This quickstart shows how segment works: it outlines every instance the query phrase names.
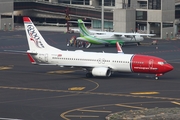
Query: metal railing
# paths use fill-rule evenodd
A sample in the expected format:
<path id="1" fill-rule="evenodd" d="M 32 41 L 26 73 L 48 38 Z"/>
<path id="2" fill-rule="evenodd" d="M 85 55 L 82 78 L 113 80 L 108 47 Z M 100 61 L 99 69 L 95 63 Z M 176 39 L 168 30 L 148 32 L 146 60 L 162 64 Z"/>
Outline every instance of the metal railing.
<path id="1" fill-rule="evenodd" d="M 90 7 L 92 6 L 87 7 L 86 5 L 86 7 L 82 6 L 78 5 L 80 6 L 65 4 L 61 4 L 55 3 L 43 2 L 37 1 L 39 2 L 32 2 L 29 0 L 27 0 L 28 2 L 29 3 L 25 2 L 15 2 L 14 5 L 14 9 L 17 10 L 34 9 L 40 10 L 43 11 L 48 11 L 48 12 L 65 14 L 65 11 L 68 6 L 69 8 L 69 14 L 74 16 L 90 18 L 101 19 L 101 9 L 95 8 L 97 9 Z M 107 20 L 112 20 L 113 18 L 113 12 L 110 10 L 106 10 L 104 11 L 105 13 L 104 18 Z M 24 1 L 24 0 L 20 0 L 22 1 Z M 19 1 L 21 1 L 19 0 L 17 0 Z"/>

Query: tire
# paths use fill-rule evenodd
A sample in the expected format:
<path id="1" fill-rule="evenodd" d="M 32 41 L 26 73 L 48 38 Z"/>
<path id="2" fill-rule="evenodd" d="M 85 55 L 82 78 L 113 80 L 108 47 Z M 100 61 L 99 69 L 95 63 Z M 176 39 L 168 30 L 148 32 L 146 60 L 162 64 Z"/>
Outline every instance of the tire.
<path id="1" fill-rule="evenodd" d="M 93 77 L 92 73 L 86 73 L 86 77 L 88 78 L 92 78 Z"/>

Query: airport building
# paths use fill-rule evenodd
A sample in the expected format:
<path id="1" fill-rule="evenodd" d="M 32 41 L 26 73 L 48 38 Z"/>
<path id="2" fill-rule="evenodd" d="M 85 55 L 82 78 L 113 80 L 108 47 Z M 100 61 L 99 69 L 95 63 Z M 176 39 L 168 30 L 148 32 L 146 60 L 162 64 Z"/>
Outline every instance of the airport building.
<path id="1" fill-rule="evenodd" d="M 14 0 L 0 0 L 0 26 L 1 30 L 13 30 L 14 28 L 14 23 L 13 19 L 14 21 L 13 17 L 14 5 Z M 9 13 L 9 15 L 6 14 Z"/>
<path id="2" fill-rule="evenodd" d="M 27 16 L 31 17 L 33 21 L 41 23 L 53 23 L 58 24 L 65 23 L 67 19 L 72 20 L 83 19 L 84 21 L 89 20 L 92 22 L 91 27 L 96 29 L 100 29 L 103 25 L 105 30 L 112 30 L 118 32 L 130 32 L 134 31 L 142 33 L 155 33 L 157 38 L 174 38 L 176 34 L 180 31 L 179 28 L 179 21 L 180 15 L 178 14 L 180 9 L 180 0 L 104 0 L 104 4 L 102 8 L 102 0 L 14 0 L 14 22 L 22 22 L 22 17 Z M 6 12 L 8 12 L 7 8 L 9 7 L 2 6 L 1 9 L 5 8 Z M 1 22 L 1 30 L 4 23 Z M 104 24 L 102 24 L 102 17 L 104 20 Z M 102 15 L 102 10 L 104 11 L 104 15 Z M 12 5 L 12 1 L 8 4 Z M 13 11 L 8 11 L 11 12 Z"/>

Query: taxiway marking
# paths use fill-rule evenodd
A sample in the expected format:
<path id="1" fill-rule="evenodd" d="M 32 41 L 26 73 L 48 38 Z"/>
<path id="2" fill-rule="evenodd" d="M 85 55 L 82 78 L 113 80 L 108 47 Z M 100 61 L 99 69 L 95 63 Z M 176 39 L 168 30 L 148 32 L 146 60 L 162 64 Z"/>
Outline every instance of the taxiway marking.
<path id="1" fill-rule="evenodd" d="M 113 111 L 104 111 L 100 110 L 102 111 L 98 110 L 87 110 L 77 109 L 77 111 L 88 112 L 100 112 L 107 113 L 111 113 Z"/>
<path id="2" fill-rule="evenodd" d="M 178 105 L 180 105 L 180 103 L 178 102 L 172 101 L 171 103 Z"/>
<path id="3" fill-rule="evenodd" d="M 84 117 L 88 118 L 92 118 L 93 116 L 93 118 L 98 117 L 100 116 L 96 116 L 86 115 L 64 115 L 67 117 L 73 117 L 86 118 Z M 65 120 L 69 120 L 71 119 L 67 119 Z"/>
<path id="4" fill-rule="evenodd" d="M 75 91 L 80 91 L 86 88 L 84 87 L 70 87 L 72 88 L 68 88 L 68 90 Z"/>
<path id="5" fill-rule="evenodd" d="M 0 120 L 21 120 L 23 119 L 19 119 L 9 118 L 0 118 Z"/>
<path id="6" fill-rule="evenodd" d="M 47 89 L 41 88 L 30 88 L 20 87 L 4 86 L 0 86 L 0 89 L 5 89 L 18 90 L 22 90 L 37 91 L 52 92 L 58 92 L 71 93 L 86 94 L 93 95 L 97 95 L 112 96 L 127 97 L 131 97 L 146 98 L 154 99 L 169 100 L 180 101 L 180 98 L 172 98 L 166 97 L 150 96 L 146 96 L 138 95 L 140 96 L 128 94 L 123 94 L 109 93 L 93 92 L 80 91 L 76 91 L 60 90 Z"/>
<path id="7" fill-rule="evenodd" d="M 0 66 L 0 70 L 7 70 L 12 69 L 12 66 Z"/>
<path id="8" fill-rule="evenodd" d="M 159 92 L 134 92 L 129 94 L 138 95 L 146 95 L 159 94 Z"/>
<path id="9" fill-rule="evenodd" d="M 143 110 L 147 108 L 134 106 L 119 104 L 116 104 L 116 106 L 125 107 L 130 108 L 143 109 Z"/>

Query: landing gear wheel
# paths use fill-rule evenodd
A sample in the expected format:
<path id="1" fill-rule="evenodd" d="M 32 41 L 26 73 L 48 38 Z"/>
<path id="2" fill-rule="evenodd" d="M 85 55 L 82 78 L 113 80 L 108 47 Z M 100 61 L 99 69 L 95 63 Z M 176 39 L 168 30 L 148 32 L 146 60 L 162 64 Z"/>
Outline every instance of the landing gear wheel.
<path id="1" fill-rule="evenodd" d="M 157 76 L 155 76 L 155 80 L 158 80 L 160 78 Z"/>
<path id="2" fill-rule="evenodd" d="M 89 48 L 91 45 L 92 44 L 88 42 L 87 44 L 86 42 L 86 48 Z"/>
<path id="3" fill-rule="evenodd" d="M 92 73 L 86 73 L 86 77 L 89 78 L 93 77 Z"/>
<path id="4" fill-rule="evenodd" d="M 110 44 L 105 44 L 105 47 L 108 47 L 109 45 Z"/>

